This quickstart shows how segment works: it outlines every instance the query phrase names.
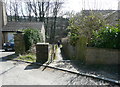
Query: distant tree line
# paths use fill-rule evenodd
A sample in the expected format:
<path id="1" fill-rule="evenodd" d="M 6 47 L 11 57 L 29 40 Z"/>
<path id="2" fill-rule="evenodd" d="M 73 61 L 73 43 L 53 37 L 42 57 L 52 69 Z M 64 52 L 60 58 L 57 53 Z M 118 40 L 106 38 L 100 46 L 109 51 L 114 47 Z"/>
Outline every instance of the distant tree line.
<path id="1" fill-rule="evenodd" d="M 20 21 L 39 22 L 44 22 L 46 31 L 46 35 L 50 37 L 50 41 L 53 42 L 54 42 L 55 38 L 56 29 L 56 25 L 57 19 L 59 15 L 59 13 L 62 7 L 64 1 L 62 2 L 58 0 L 53 1 L 55 2 L 48 0 L 47 1 L 41 0 L 42 1 L 38 0 L 39 1 L 34 0 L 30 0 L 27 2 L 15 1 L 11 0 L 8 2 L 7 0 L 6 5 L 7 12 L 8 20 L 9 21 L 16 21 L 14 22 Z M 52 18 L 52 20 L 50 20 L 50 26 L 49 23 L 49 19 Z M 49 33 L 48 30 L 48 25 L 50 28 Z"/>

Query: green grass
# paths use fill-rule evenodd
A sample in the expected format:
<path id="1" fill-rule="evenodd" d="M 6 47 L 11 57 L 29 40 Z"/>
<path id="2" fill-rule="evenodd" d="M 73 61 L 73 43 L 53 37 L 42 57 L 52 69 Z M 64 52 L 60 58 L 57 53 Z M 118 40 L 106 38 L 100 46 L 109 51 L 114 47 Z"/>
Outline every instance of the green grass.
<path id="1" fill-rule="evenodd" d="M 36 55 L 34 54 L 28 53 L 30 54 L 21 55 L 17 58 L 15 59 L 20 60 L 32 62 L 36 62 Z"/>

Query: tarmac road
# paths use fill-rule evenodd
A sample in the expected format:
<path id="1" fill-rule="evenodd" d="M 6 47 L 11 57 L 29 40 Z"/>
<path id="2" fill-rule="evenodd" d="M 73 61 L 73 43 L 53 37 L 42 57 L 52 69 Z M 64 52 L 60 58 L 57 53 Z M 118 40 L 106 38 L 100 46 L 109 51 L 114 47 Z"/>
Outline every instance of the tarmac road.
<path id="1" fill-rule="evenodd" d="M 47 68 L 46 68 L 42 66 L 35 65 L 31 65 L 26 63 L 21 62 L 9 61 L 0 61 L 0 86 L 3 85 L 107 85 L 110 83 L 106 83 L 102 81 L 97 80 L 90 78 L 88 78 L 84 76 L 79 76 L 75 74 L 71 74 L 71 73 L 58 70 Z M 10 54 L 7 54 L 3 56 L 9 55 Z"/>
<path id="2" fill-rule="evenodd" d="M 3 57 L 14 54 L 16 52 L 7 51 L 6 53 L 5 51 L 0 49 L 0 61 L 2 58 Z"/>

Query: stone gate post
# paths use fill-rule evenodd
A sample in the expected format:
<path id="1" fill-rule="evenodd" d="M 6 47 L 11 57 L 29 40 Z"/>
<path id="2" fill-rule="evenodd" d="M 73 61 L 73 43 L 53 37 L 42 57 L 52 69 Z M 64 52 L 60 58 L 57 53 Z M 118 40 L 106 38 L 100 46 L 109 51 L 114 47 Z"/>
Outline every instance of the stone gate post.
<path id="1" fill-rule="evenodd" d="M 48 61 L 49 55 L 49 43 L 37 43 L 36 46 L 36 59 L 37 57 L 36 62 L 42 63 L 42 64 Z"/>
<path id="2" fill-rule="evenodd" d="M 14 37 L 15 49 L 15 53 L 18 54 L 24 54 L 25 52 L 25 48 L 24 35 L 23 33 L 16 33 L 15 35 L 14 33 Z"/>

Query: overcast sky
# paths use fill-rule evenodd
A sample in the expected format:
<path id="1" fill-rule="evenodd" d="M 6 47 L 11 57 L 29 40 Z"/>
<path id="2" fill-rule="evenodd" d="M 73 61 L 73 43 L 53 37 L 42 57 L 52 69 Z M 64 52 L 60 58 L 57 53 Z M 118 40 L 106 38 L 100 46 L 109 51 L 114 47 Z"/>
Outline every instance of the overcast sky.
<path id="1" fill-rule="evenodd" d="M 103 10 L 101 9 L 106 10 L 110 9 L 117 10 L 118 8 L 118 1 L 120 1 L 120 0 L 60 0 L 66 2 L 64 3 L 63 10 L 69 11 L 73 11 L 72 10 L 76 12 L 78 12 L 82 10 L 83 9 L 92 9 L 97 10 L 95 9 L 99 10 Z M 30 1 L 28 0 L 16 0 L 17 1 Z M 56 1 L 54 0 L 49 0 L 52 1 Z M 15 1 L 15 0 L 11 0 L 11 1 Z M 10 0 L 7 0 L 5 1 L 9 1 Z M 43 0 L 39 0 L 39 1 L 41 1 Z M 38 0 L 34 0 L 37 1 L 38 1 Z M 48 1 L 46 0 L 45 0 L 44 1 Z M 2 0 L 4 1 L 6 0 Z"/>
<path id="2" fill-rule="evenodd" d="M 83 9 L 84 10 L 118 10 L 118 3 L 120 0 L 62 0 L 60 1 L 64 1 L 64 6 L 63 4 L 62 12 L 60 13 L 65 13 L 69 11 L 69 12 L 73 11 L 74 13 L 79 12 Z M 12 1 L 18 1 L 18 2 L 22 1 L 26 2 L 24 1 L 30 1 L 28 0 L 11 0 Z M 57 1 L 55 0 L 49 0 L 52 1 Z M 9 2 L 7 1 L 11 1 L 9 0 L 6 0 L 6 1 Z M 36 0 L 34 1 L 38 1 L 38 0 Z M 44 1 L 48 1 L 46 0 L 44 0 Z M 43 1 L 41 0 L 39 0 L 40 1 Z M 5 1 L 5 0 L 2 0 L 4 1 Z"/>
<path id="3" fill-rule="evenodd" d="M 64 9 L 65 10 L 69 11 L 72 10 L 76 12 L 78 12 L 82 10 L 83 9 L 87 9 L 87 10 L 91 9 L 96 10 L 107 10 L 111 9 L 116 10 L 118 9 L 118 1 L 120 0 L 65 0 Z"/>

